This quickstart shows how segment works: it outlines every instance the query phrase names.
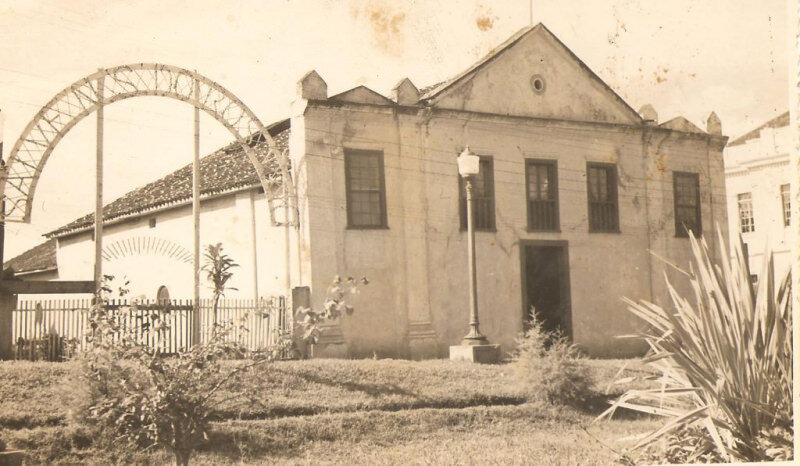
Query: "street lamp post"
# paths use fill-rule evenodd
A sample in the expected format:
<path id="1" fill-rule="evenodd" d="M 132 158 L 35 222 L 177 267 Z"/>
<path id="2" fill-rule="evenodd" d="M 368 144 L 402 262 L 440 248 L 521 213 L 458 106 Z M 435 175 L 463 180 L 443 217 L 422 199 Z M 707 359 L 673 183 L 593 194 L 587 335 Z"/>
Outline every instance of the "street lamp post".
<path id="1" fill-rule="evenodd" d="M 473 194 L 475 177 L 480 173 L 480 158 L 466 147 L 457 158 L 459 173 L 463 178 L 466 192 L 468 247 L 469 282 L 470 304 L 470 329 L 468 333 L 462 340 L 460 345 L 450 346 L 450 360 L 464 360 L 482 363 L 493 363 L 499 360 L 499 345 L 489 343 L 486 337 L 480 333 L 478 314 L 476 261 L 474 224 L 474 203 Z"/>
<path id="2" fill-rule="evenodd" d="M 474 218 L 473 181 L 480 171 L 480 157 L 470 151 L 468 145 L 458 157 L 458 163 L 459 173 L 464 179 L 466 195 L 466 207 L 468 238 L 468 257 L 470 304 L 470 329 L 467 335 L 462 339 L 462 345 L 484 345 L 488 344 L 487 338 L 480 333 L 479 326 L 477 294 L 477 278 L 476 263 Z"/>

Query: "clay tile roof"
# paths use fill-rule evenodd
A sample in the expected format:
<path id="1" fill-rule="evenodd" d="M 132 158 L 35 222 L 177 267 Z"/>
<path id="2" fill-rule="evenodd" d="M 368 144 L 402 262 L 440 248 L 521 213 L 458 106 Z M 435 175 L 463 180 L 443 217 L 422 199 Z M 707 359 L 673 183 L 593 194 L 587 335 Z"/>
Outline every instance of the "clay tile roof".
<path id="1" fill-rule="evenodd" d="M 103 211 L 104 221 L 133 215 L 191 199 L 192 193 L 192 165 L 190 164 L 160 179 L 132 191 L 104 206 Z M 255 169 L 241 146 L 237 143 L 233 143 L 202 158 L 200 162 L 201 195 L 214 194 L 252 186 L 259 186 L 260 182 Z M 90 213 L 46 234 L 48 238 L 59 237 L 91 226 L 94 222 L 94 214 Z M 272 124 L 267 128 L 281 151 L 287 149 L 290 130 L 288 119 Z M 254 138 L 253 146 L 267 145 L 263 138 Z M 266 151 L 257 151 L 261 156 L 266 157 Z"/>
<path id="2" fill-rule="evenodd" d="M 32 248 L 13 258 L 6 262 L 3 266 L 4 271 L 11 269 L 16 273 L 54 270 L 57 268 L 56 257 L 56 239 L 50 239 L 45 242 Z"/>
<path id="3" fill-rule="evenodd" d="M 762 129 L 769 128 L 778 128 L 788 126 L 790 122 L 789 112 L 788 111 L 770 120 L 764 124 L 735 139 L 728 144 L 728 146 L 734 146 L 743 144 L 748 141 L 759 137 Z"/>

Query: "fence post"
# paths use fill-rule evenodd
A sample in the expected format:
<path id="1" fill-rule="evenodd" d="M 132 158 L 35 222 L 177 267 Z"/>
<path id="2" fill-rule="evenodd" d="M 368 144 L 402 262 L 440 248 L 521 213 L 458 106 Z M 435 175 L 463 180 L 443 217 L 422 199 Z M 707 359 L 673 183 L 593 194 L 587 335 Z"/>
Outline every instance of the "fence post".
<path id="1" fill-rule="evenodd" d="M 310 287 L 306 286 L 292 287 L 291 298 L 291 316 L 287 316 L 287 320 L 291 323 L 292 338 L 300 354 L 301 358 L 306 359 L 310 356 L 309 352 L 310 348 L 308 346 L 302 339 L 303 332 L 296 327 L 294 316 L 299 308 L 311 308 L 311 298 Z"/>
<path id="2" fill-rule="evenodd" d="M 12 316 L 17 304 L 17 295 L 12 293 L 6 292 L 0 290 L 0 359 L 6 360 L 13 359 L 13 343 L 12 339 L 13 331 L 13 321 Z"/>

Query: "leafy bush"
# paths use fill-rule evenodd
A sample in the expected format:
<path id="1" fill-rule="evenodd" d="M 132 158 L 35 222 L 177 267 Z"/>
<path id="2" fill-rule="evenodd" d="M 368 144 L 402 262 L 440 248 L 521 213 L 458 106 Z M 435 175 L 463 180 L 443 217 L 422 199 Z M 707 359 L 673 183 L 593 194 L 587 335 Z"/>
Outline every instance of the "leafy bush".
<path id="1" fill-rule="evenodd" d="M 659 369 L 661 389 L 627 391 L 602 417 L 612 415 L 617 408 L 624 407 L 663 416 L 670 419 L 665 425 L 639 442 L 633 449 L 651 446 L 658 441 L 667 443 L 663 459 L 686 461 L 761 461 L 792 458 L 792 354 L 790 277 L 788 273 L 780 283 L 775 282 L 772 254 L 767 255 L 757 288 L 751 284 L 749 266 L 740 246 L 735 248 L 733 260 L 729 260 L 721 234 L 718 240 L 723 258 L 721 266 L 712 265 L 706 241 L 691 238 L 694 260 L 689 279 L 694 292 L 693 301 L 679 296 L 668 281 L 672 302 L 671 308 L 664 309 L 652 303 L 626 300 L 630 311 L 647 322 L 651 327 L 643 337 L 650 347 L 646 362 Z"/>
<path id="2" fill-rule="evenodd" d="M 239 373 L 274 359 L 274 351 L 248 353 L 228 338 L 234 327 L 230 324 L 216 326 L 217 330 L 205 341 L 175 355 L 167 357 L 161 353 L 159 344 L 152 346 L 142 336 L 154 331 L 157 339 L 169 328 L 154 314 L 147 328 L 134 331 L 119 324 L 118 314 L 107 310 L 101 303 L 93 308 L 90 321 L 94 331 L 87 348 L 80 356 L 83 397 L 77 397 L 79 419 L 99 432 L 98 442 L 108 451 L 124 451 L 133 447 L 148 447 L 154 445 L 165 447 L 174 454 L 177 465 L 187 464 L 193 451 L 208 438 L 214 408 L 226 400 L 221 396 L 221 388 Z M 234 366 L 222 364 L 230 356 L 245 356 L 248 362 Z"/>
<path id="3" fill-rule="evenodd" d="M 347 297 L 352 294 L 357 294 L 359 284 L 367 285 L 369 282 L 365 276 L 357 280 L 351 276 L 343 279 L 337 274 L 326 291 L 326 298 L 320 311 L 305 307 L 298 308 L 295 317 L 301 331 L 299 337 L 312 345 L 316 344 L 323 330 L 319 325 L 327 320 L 334 320 L 344 315 L 351 315 L 355 309 L 347 302 Z"/>
<path id="4" fill-rule="evenodd" d="M 102 298 L 91 308 L 90 330 L 85 351 L 77 358 L 81 365 L 81 381 L 73 398 L 74 418 L 97 433 L 99 447 L 112 452 L 122 452 L 122 457 L 112 457 L 116 461 L 126 461 L 125 452 L 156 446 L 164 447 L 173 454 L 177 465 L 188 465 L 192 453 L 208 440 L 215 409 L 231 400 L 224 387 L 246 372 L 252 377 L 254 368 L 274 360 L 294 345 L 291 335 L 284 335 L 276 346 L 258 351 L 249 351 L 230 337 L 237 327 L 234 322 L 214 323 L 214 330 L 205 341 L 197 342 L 189 349 L 168 356 L 161 353 L 161 342 L 169 333 L 169 325 L 156 312 L 136 324 L 124 320 L 125 310 L 118 312 L 108 308 L 106 296 L 114 291 L 108 282 L 114 277 L 108 277 L 99 294 Z M 345 302 L 348 294 L 357 292 L 357 284 L 353 278 L 343 281 L 337 277 L 334 281 L 334 293 L 325 303 L 323 312 L 304 309 L 300 328 L 305 339 L 315 338 L 319 333 L 317 326 L 325 320 L 352 313 L 353 308 Z M 215 302 L 225 289 L 235 263 L 221 252 L 221 244 L 208 248 L 208 278 L 214 285 Z M 126 283 L 117 290 L 119 295 L 127 295 Z M 235 364 L 228 362 L 232 358 L 245 360 Z M 248 330 L 239 324 L 239 333 Z"/>
<path id="5" fill-rule="evenodd" d="M 552 404 L 580 405 L 589 399 L 593 393 L 594 381 L 581 355 L 575 346 L 571 344 L 563 334 L 556 332 L 548 332 L 543 329 L 542 324 L 534 315 L 530 326 L 517 341 L 517 348 L 513 356 L 515 372 L 528 398 L 542 400 Z"/>

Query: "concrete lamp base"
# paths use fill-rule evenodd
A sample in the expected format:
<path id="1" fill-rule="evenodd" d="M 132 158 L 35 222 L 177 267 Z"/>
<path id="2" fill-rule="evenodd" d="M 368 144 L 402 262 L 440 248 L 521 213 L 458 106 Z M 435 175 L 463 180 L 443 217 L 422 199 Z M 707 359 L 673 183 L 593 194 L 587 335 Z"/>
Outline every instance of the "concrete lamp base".
<path id="1" fill-rule="evenodd" d="M 450 345 L 449 352 L 450 360 L 463 360 L 477 363 L 492 364 L 499 362 L 499 349 L 500 345 L 496 344 L 464 345 Z"/>
<path id="2" fill-rule="evenodd" d="M 0 466 L 21 466 L 23 463 L 24 455 L 24 451 L 2 451 L 0 454 Z"/>

